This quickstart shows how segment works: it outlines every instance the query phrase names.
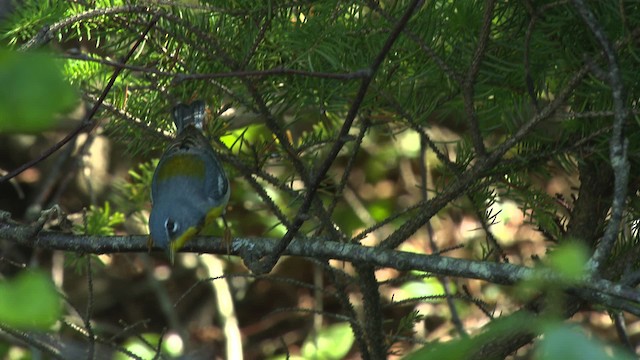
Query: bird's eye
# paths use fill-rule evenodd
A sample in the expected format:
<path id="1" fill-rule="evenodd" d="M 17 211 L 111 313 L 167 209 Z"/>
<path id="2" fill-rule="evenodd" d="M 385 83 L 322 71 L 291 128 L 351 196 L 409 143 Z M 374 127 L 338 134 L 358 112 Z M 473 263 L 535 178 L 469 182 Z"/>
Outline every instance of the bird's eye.
<path id="1" fill-rule="evenodd" d="M 165 222 L 165 228 L 169 236 L 172 237 L 178 232 L 179 228 L 179 224 L 172 219 L 170 218 L 168 218 Z"/>

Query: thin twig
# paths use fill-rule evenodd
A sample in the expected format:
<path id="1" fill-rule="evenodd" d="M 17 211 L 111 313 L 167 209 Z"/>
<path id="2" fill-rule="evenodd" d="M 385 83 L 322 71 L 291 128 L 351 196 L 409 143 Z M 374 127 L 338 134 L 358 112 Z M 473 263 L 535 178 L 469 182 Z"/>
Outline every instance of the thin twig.
<path id="1" fill-rule="evenodd" d="M 626 349 L 633 354 L 635 354 L 635 346 L 631 342 L 628 335 L 627 331 L 626 322 L 624 318 L 624 314 L 619 311 L 609 315 L 612 315 L 614 322 L 617 334 L 619 339 Z"/>
<path id="2" fill-rule="evenodd" d="M 126 13 L 138 13 L 153 14 L 149 6 L 145 5 L 126 5 L 107 8 L 102 8 L 90 10 L 61 20 L 51 25 L 44 26 L 37 34 L 23 45 L 21 46 L 20 51 L 26 51 L 34 48 L 38 48 L 47 43 L 54 37 L 54 33 L 68 26 L 83 20 L 86 20 L 107 15 Z"/>
<path id="3" fill-rule="evenodd" d="M 336 294 L 343 311 L 349 319 L 357 319 L 357 314 L 355 309 L 349 298 L 349 292 L 347 288 L 349 284 L 349 280 L 345 273 L 329 265 L 327 273 L 330 280 L 337 290 Z M 359 321 L 349 321 L 351 329 L 355 337 L 356 343 L 361 353 L 362 359 L 371 359 L 371 354 L 367 345 L 365 332 Z"/>
<path id="4" fill-rule="evenodd" d="M 87 360 L 93 360 L 95 356 L 95 334 L 93 328 L 91 324 L 91 320 L 93 316 L 93 304 L 94 298 L 93 275 L 91 263 L 92 255 L 89 254 L 85 255 L 86 259 L 87 283 L 88 298 L 86 311 L 85 318 L 83 319 L 87 333 L 87 338 L 89 342 L 89 346 L 87 350 Z"/>
<path id="5" fill-rule="evenodd" d="M 354 146 L 349 157 L 346 165 L 340 180 L 334 193 L 333 198 L 327 209 L 327 213 L 331 215 L 335 209 L 339 199 L 343 196 L 343 192 L 346 186 L 354 164 L 356 158 L 359 153 L 360 148 L 365 135 L 369 128 L 369 122 L 367 119 L 363 119 L 359 133 L 357 138 L 354 143 Z"/>
<path id="6" fill-rule="evenodd" d="M 27 344 L 28 346 L 38 350 L 43 354 L 54 359 L 65 360 L 64 354 L 58 339 L 54 344 L 53 339 L 47 339 L 44 334 L 15 329 L 3 323 L 0 323 L 0 332 L 3 332 L 12 337 Z"/>
<path id="7" fill-rule="evenodd" d="M 257 70 L 235 71 L 212 73 L 194 73 L 186 74 L 178 72 L 172 72 L 164 71 L 148 67 L 135 65 L 130 65 L 115 61 L 93 57 L 83 54 L 65 54 L 63 58 L 97 63 L 118 68 L 126 69 L 135 72 L 143 73 L 172 78 L 174 84 L 191 80 L 203 80 L 227 78 L 261 78 L 271 76 L 297 76 L 348 81 L 352 80 L 361 79 L 369 76 L 369 71 L 365 70 L 360 70 L 344 73 L 337 73 L 310 71 L 280 67 L 263 70 Z"/>
<path id="8" fill-rule="evenodd" d="M 458 85 L 462 85 L 464 78 L 453 69 L 449 65 L 446 61 L 439 56 L 435 50 L 431 47 L 420 37 L 409 29 L 405 28 L 403 32 L 406 36 L 419 46 L 421 50 L 426 53 L 427 57 L 436 63 L 441 70 L 450 78 L 455 81 Z M 379 2 L 372 0 L 367 0 L 368 6 L 383 17 L 390 23 L 397 23 L 397 19 L 392 18 L 390 15 L 381 8 Z"/>
<path id="9" fill-rule="evenodd" d="M 447 302 L 451 315 L 453 324 L 458 332 L 462 337 L 468 337 L 468 335 L 461 320 L 452 297 L 452 293 L 448 278 L 443 276 L 437 276 L 438 281 L 442 284 Z M 427 154 L 427 137 L 421 133 L 420 136 L 420 176 L 421 182 L 420 186 L 421 196 L 424 202 L 428 200 L 428 193 L 427 189 L 428 185 L 428 166 L 426 152 Z M 435 240 L 433 227 L 430 221 L 427 221 L 425 225 L 428 235 L 428 239 L 433 253 L 439 252 L 439 248 Z"/>
<path id="10" fill-rule="evenodd" d="M 485 5 L 482 28 L 479 35 L 479 40 L 464 82 L 462 88 L 463 88 L 464 108 L 468 119 L 470 136 L 474 148 L 478 156 L 482 157 L 486 156 L 486 149 L 483 140 L 482 134 L 480 130 L 478 117 L 475 109 L 474 100 L 475 92 L 474 87 L 487 46 L 491 31 L 491 27 L 493 19 L 493 13 L 495 6 L 495 0 L 486 0 Z"/>
<path id="11" fill-rule="evenodd" d="M 483 213 L 482 210 L 477 207 L 472 194 L 468 194 L 467 196 L 471 202 L 474 211 L 476 216 L 480 222 L 483 230 L 484 230 L 488 245 L 492 247 L 489 252 L 494 253 L 494 260 L 498 262 L 502 260 L 502 261 L 509 262 L 502 248 L 493 234 L 488 223 L 485 218 L 487 213 Z"/>

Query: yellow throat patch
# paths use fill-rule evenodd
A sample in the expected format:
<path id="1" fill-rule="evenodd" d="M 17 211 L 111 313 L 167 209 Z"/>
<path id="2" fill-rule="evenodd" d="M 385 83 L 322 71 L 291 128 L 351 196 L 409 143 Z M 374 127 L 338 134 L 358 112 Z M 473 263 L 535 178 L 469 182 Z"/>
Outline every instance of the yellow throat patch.
<path id="1" fill-rule="evenodd" d="M 204 220 L 202 224 L 196 227 L 190 227 L 173 241 L 172 241 L 170 245 L 174 253 L 181 249 L 186 243 L 194 237 L 202 232 L 206 235 L 208 231 L 215 222 L 216 219 L 221 216 L 224 209 L 223 207 L 214 207 L 207 213 Z"/>

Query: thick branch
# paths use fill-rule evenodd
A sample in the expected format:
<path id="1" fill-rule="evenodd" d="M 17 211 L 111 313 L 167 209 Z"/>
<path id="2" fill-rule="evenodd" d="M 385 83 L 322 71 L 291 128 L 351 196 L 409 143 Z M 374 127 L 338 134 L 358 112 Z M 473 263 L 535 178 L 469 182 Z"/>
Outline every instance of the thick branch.
<path id="1" fill-rule="evenodd" d="M 332 242 L 322 238 L 309 238 L 304 240 L 296 239 L 285 250 L 284 255 L 340 260 L 382 268 L 392 268 L 403 271 L 418 270 L 440 275 L 478 279 L 498 284 L 511 285 L 534 278 L 543 279 L 548 282 L 561 283 L 562 279 L 550 271 L 534 269 L 518 265 L 452 258 L 438 255 L 426 255 L 347 243 Z M 102 254 L 120 252 L 147 252 L 148 235 L 112 236 L 85 236 L 46 231 L 35 232 L 33 226 L 16 224 L 4 213 L 0 220 L 0 238 L 22 245 L 42 249 L 71 251 L 79 253 L 89 253 Z M 182 251 L 189 252 L 240 255 L 246 263 L 256 262 L 262 257 L 273 252 L 277 245 L 279 239 L 265 238 L 234 238 L 230 247 L 224 239 L 211 237 L 197 237 L 185 245 Z M 609 281 L 595 279 L 585 281 L 578 285 L 572 286 L 586 300 L 599 303 L 615 308 L 622 308 L 640 316 L 640 308 L 628 309 L 629 302 L 640 303 L 640 293 L 630 287 L 617 285 Z M 156 247 L 152 250 L 162 251 Z"/>
<path id="2" fill-rule="evenodd" d="M 574 0 L 574 4 L 580 15 L 599 43 L 603 51 L 609 66 L 609 71 L 607 75 L 607 79 L 611 87 L 615 113 L 610 143 L 610 157 L 611 165 L 614 171 L 614 195 L 611 210 L 611 218 L 606 228 L 604 235 L 590 261 L 590 267 L 592 271 L 597 272 L 611 253 L 614 244 L 618 236 L 619 230 L 623 215 L 629 177 L 628 146 L 628 140 L 623 132 L 625 123 L 629 113 L 625 100 L 624 88 L 614 46 L 609 40 L 603 28 L 587 4 L 582 0 Z"/>

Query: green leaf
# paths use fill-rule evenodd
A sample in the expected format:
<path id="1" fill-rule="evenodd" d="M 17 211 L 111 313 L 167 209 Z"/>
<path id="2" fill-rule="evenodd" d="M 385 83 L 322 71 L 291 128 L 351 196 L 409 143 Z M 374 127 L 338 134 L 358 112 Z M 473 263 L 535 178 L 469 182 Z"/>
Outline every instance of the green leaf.
<path id="1" fill-rule="evenodd" d="M 321 330 L 317 335 L 306 339 L 302 347 L 302 354 L 305 359 L 327 360 L 334 359 L 343 359 L 351 348 L 355 339 L 350 326 L 348 323 L 337 323 Z"/>
<path id="2" fill-rule="evenodd" d="M 584 332 L 577 328 L 564 325 L 555 325 L 548 328 L 544 333 L 543 338 L 538 345 L 535 354 L 535 360 L 542 360 L 563 359 L 568 360 L 597 360 L 606 359 L 629 360 L 635 358 L 614 349 L 613 353 L 607 350 L 608 346 L 594 339 L 587 337 Z"/>
<path id="3" fill-rule="evenodd" d="M 61 311 L 59 295 L 49 277 L 43 272 L 30 270 L 21 272 L 13 280 L 0 282 L 0 321 L 11 327 L 23 329 L 36 329 L 45 330 L 52 326 L 61 316 Z"/>
<path id="4" fill-rule="evenodd" d="M 585 247 L 578 243 L 574 242 L 570 242 L 555 249 L 548 257 L 549 266 L 556 271 L 564 278 L 569 281 L 576 281 L 582 278 L 584 274 L 586 264 L 588 260 L 588 253 Z"/>
<path id="5" fill-rule="evenodd" d="M 0 104 L 0 133 L 13 133 L 38 132 L 55 127 L 55 115 L 63 111 L 68 111 L 75 102 L 75 93 L 69 83 L 64 80 L 61 70 L 52 57 L 45 54 L 31 53 L 19 53 L 0 49 Z"/>
<path id="6" fill-rule="evenodd" d="M 506 334 L 535 326 L 536 320 L 531 316 L 524 314 L 512 315 L 506 318 L 501 318 L 494 320 L 487 330 L 480 334 L 469 338 L 464 338 L 443 343 L 435 343 L 429 344 L 405 357 L 404 360 L 438 359 L 457 360 L 462 360 L 467 359 L 484 344 L 491 340 Z"/>
<path id="7" fill-rule="evenodd" d="M 0 343 L 0 358 L 7 359 L 12 359 L 8 355 L 12 347 L 9 343 L 1 342 Z"/>

